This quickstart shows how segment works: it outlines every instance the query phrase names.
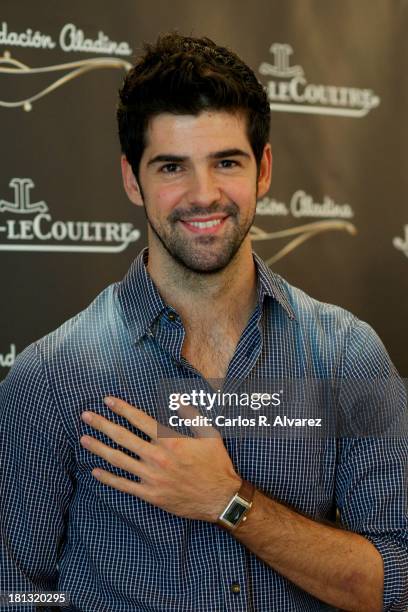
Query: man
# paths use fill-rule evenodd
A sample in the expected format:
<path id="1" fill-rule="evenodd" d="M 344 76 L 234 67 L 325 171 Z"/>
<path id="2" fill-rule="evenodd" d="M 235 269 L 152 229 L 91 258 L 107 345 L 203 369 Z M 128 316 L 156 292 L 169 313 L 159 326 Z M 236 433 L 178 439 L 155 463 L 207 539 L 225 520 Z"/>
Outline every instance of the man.
<path id="1" fill-rule="evenodd" d="M 72 611 L 205 611 L 388 610 L 406 610 L 408 603 L 407 469 L 408 443 L 398 428 L 406 413 L 403 388 L 381 342 L 370 327 L 342 309 L 317 302 L 272 273 L 252 251 L 249 233 L 257 202 L 270 187 L 272 159 L 268 142 L 269 108 L 265 92 L 250 69 L 236 55 L 210 41 L 169 34 L 150 46 L 124 81 L 118 112 L 124 188 L 131 202 L 144 208 L 148 222 L 148 248 L 140 253 L 123 281 L 106 289 L 85 311 L 24 351 L 1 388 L 2 450 L 2 591 L 55 591 L 68 593 Z M 172 435 L 164 417 L 160 390 L 166 381 L 181 392 L 186 383 L 201 389 L 242 381 L 260 385 L 266 380 L 299 381 L 303 393 L 307 379 L 319 379 L 337 389 L 342 415 L 386 421 L 373 435 L 315 436 L 246 435 L 235 430 L 223 440 L 212 420 L 194 420 L 210 411 L 198 411 L 180 395 L 173 414 L 185 425 L 191 424 L 195 435 Z M 387 381 L 380 398 L 357 383 L 376 380 Z M 316 414 L 329 419 L 329 409 L 324 402 Z M 306 418 L 313 401 L 299 407 Z"/>

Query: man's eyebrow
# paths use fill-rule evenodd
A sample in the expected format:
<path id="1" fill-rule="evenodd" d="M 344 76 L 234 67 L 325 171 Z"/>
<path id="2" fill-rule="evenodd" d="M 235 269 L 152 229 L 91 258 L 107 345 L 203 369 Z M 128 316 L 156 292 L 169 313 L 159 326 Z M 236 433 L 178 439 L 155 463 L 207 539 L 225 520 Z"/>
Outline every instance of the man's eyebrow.
<path id="1" fill-rule="evenodd" d="M 156 163 L 163 162 L 178 163 L 186 161 L 189 158 L 186 156 L 179 156 L 171 154 L 159 154 L 154 157 L 147 162 L 147 166 L 149 166 Z"/>
<path id="2" fill-rule="evenodd" d="M 219 159 L 229 157 L 234 157 L 239 156 L 243 157 L 250 158 L 250 154 L 245 151 L 238 148 L 230 148 L 232 149 L 227 149 L 220 151 L 218 151 L 214 153 L 209 155 L 210 158 Z"/>
<path id="3" fill-rule="evenodd" d="M 147 162 L 147 166 L 157 163 L 179 163 L 184 162 L 188 160 L 188 156 L 180 156 L 172 154 L 159 154 L 154 157 Z M 245 151 L 238 148 L 232 148 L 208 154 L 210 159 L 222 159 L 228 157 L 235 157 L 239 156 L 243 157 L 250 158 L 250 154 Z"/>

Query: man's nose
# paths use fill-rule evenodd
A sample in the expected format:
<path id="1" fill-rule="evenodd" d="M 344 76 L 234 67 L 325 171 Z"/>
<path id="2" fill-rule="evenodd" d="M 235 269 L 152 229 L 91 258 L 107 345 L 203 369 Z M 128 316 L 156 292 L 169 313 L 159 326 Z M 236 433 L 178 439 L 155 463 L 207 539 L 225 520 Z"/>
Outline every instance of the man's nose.
<path id="1" fill-rule="evenodd" d="M 191 178 L 188 193 L 189 202 L 204 206 L 207 205 L 207 206 L 220 201 L 221 197 L 221 189 L 216 177 L 212 174 L 210 170 L 203 170 L 195 173 Z"/>

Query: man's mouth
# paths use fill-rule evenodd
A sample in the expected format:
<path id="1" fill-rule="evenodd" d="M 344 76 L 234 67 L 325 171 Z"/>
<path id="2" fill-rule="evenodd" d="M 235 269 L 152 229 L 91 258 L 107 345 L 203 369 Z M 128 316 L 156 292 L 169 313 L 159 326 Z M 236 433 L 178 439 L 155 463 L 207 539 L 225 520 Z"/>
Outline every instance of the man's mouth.
<path id="1" fill-rule="evenodd" d="M 186 229 L 194 233 L 206 234 L 215 233 L 223 226 L 228 216 L 211 216 L 213 217 L 201 218 L 197 217 L 192 219 L 185 220 L 181 219 L 180 221 Z"/>

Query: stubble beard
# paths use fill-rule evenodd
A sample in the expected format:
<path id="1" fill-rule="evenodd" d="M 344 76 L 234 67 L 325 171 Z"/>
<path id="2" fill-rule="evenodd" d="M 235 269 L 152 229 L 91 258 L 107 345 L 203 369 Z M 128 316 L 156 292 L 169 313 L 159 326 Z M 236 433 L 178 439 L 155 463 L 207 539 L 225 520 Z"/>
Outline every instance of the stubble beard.
<path id="1" fill-rule="evenodd" d="M 149 207 L 145 201 L 144 209 L 149 226 L 156 237 L 172 258 L 180 265 L 187 270 L 199 274 L 215 274 L 225 269 L 234 258 L 249 232 L 254 220 L 256 207 L 256 198 L 253 213 L 245 226 L 239 225 L 239 208 L 234 202 L 224 206 L 213 206 L 210 210 L 192 206 L 188 211 L 174 210 L 167 219 L 167 227 L 160 226 L 154 222 L 149 214 Z M 223 236 L 211 235 L 192 235 L 189 240 L 180 226 L 180 219 L 186 220 L 199 216 L 206 216 L 216 213 L 221 213 L 230 216 L 225 222 L 232 226 Z"/>

